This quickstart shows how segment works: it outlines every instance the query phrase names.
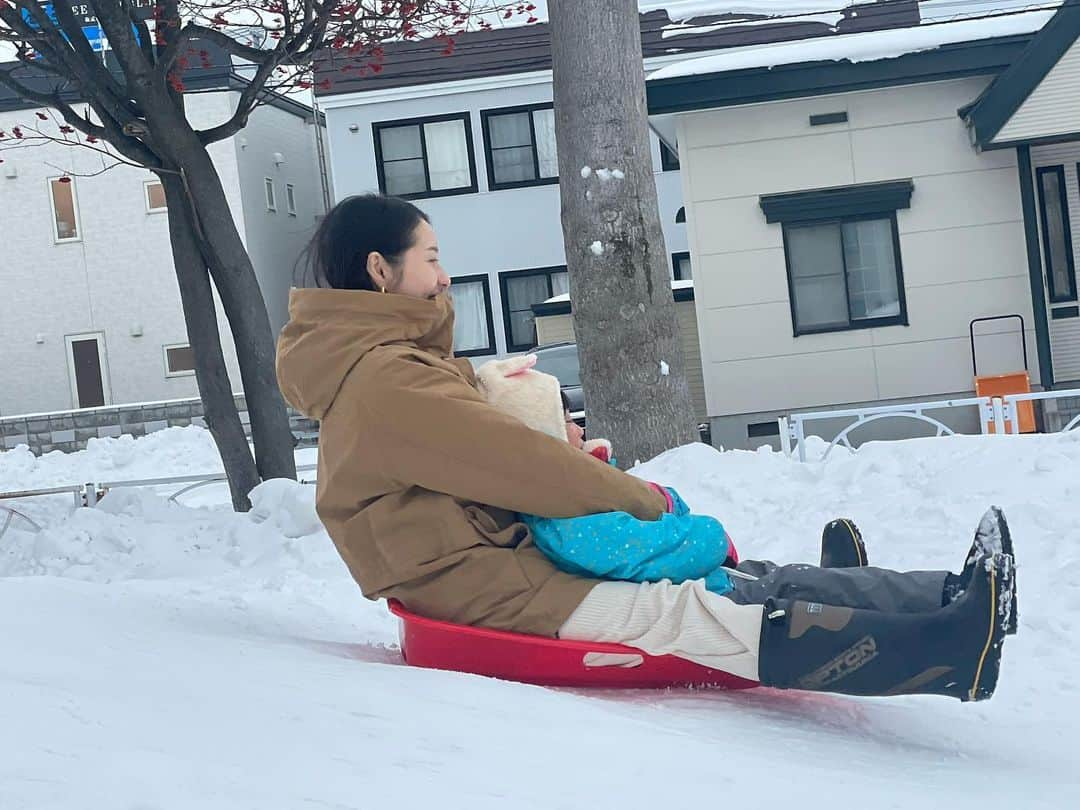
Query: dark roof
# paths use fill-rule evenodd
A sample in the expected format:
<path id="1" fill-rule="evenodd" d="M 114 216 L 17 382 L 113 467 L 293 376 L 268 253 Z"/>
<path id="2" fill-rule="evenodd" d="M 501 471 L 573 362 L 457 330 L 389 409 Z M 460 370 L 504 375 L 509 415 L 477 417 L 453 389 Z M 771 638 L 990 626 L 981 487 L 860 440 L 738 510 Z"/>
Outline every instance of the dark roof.
<path id="1" fill-rule="evenodd" d="M 217 46 L 205 41 L 194 41 L 193 46 L 208 53 L 207 66 L 192 63 L 184 72 L 183 81 L 187 92 L 194 93 L 221 90 L 241 90 L 250 83 L 236 71 L 228 54 Z M 77 87 L 65 80 L 26 65 L 18 65 L 11 74 L 30 89 L 42 93 L 51 94 L 58 90 L 62 99 L 70 104 L 76 104 L 83 100 Z M 312 108 L 281 94 L 267 91 L 262 100 L 263 104 L 281 109 L 302 118 L 310 118 L 313 114 Z M 22 98 L 6 85 L 0 84 L 0 112 L 41 108 L 40 104 Z M 120 70 L 111 51 L 106 53 L 106 65 L 119 75 Z M 2 63 L 0 68 L 10 68 L 13 63 Z"/>
<path id="2" fill-rule="evenodd" d="M 987 147 L 1038 85 L 1049 73 L 1080 35 L 1080 3 L 1068 3 L 1060 8 L 1053 17 L 1031 41 L 1027 48 L 1011 66 L 1000 74 L 974 102 L 958 112 L 972 131 L 976 146 Z"/>
<path id="3" fill-rule="evenodd" d="M 922 82 L 938 81 L 980 75 L 996 75 L 1010 66 L 1024 51 L 1035 34 L 1025 34 L 946 45 L 889 59 L 855 62 L 830 60 L 734 70 L 722 73 L 680 76 L 650 80 L 647 84 L 648 114 L 656 115 L 776 100 L 847 92 Z"/>
<path id="4" fill-rule="evenodd" d="M 395 88 L 546 70 L 551 68 L 550 30 L 547 22 L 518 27 L 470 32 L 456 38 L 453 53 L 444 56 L 445 42 L 431 39 L 387 44 L 378 74 L 364 67 L 371 59 L 341 50 L 327 51 L 316 59 L 316 85 L 321 96 Z M 647 57 L 696 52 L 881 29 L 905 27 L 919 23 L 917 0 L 878 0 L 874 3 L 854 5 L 843 11 L 843 19 L 834 27 L 818 21 L 770 19 L 768 15 L 712 15 L 697 17 L 687 22 L 703 27 L 703 31 L 663 37 L 673 23 L 665 10 L 640 14 L 643 54 Z M 705 30 L 714 24 L 723 24 L 722 29 Z M 852 0 L 838 0 L 837 5 L 845 5 Z"/>

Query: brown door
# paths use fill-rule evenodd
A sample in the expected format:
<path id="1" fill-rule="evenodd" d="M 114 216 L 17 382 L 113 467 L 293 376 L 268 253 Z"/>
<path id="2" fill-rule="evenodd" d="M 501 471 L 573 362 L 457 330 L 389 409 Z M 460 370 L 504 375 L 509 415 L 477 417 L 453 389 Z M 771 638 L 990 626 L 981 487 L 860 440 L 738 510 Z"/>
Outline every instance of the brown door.
<path id="1" fill-rule="evenodd" d="M 74 374 L 78 408 L 96 407 L 105 405 L 104 385 L 98 338 L 80 338 L 71 340 L 72 368 Z"/>

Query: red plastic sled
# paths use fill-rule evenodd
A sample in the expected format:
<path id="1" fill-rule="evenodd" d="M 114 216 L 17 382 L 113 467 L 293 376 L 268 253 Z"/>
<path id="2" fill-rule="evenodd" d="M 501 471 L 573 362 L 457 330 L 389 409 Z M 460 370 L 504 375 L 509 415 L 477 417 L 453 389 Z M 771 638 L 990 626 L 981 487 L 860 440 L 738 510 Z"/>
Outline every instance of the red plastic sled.
<path id="1" fill-rule="evenodd" d="M 653 656 L 625 645 L 568 641 L 454 624 L 429 619 L 410 613 L 397 600 L 389 600 L 389 608 L 399 619 L 400 646 L 406 663 L 412 666 L 469 673 L 544 686 L 618 688 L 706 687 L 726 689 L 744 689 L 756 687 L 758 683 L 670 655 Z"/>

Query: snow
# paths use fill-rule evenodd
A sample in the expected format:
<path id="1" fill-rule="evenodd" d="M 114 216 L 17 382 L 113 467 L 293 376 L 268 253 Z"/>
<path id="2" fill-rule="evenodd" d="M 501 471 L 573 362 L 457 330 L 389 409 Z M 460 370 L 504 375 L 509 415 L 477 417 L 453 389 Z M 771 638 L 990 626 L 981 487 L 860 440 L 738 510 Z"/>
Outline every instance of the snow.
<path id="1" fill-rule="evenodd" d="M 670 366 L 666 361 L 660 360 L 660 372 L 661 376 L 668 376 L 670 372 Z"/>
<path id="2" fill-rule="evenodd" d="M 692 279 L 672 281 L 671 286 L 673 290 L 693 288 L 694 284 Z M 543 303 L 562 303 L 571 301 L 569 293 L 563 293 L 545 300 Z"/>
<path id="3" fill-rule="evenodd" d="M 871 3 L 877 0 L 639 0 L 638 7 L 641 13 L 665 9 L 672 21 L 688 20 L 699 16 L 728 14 L 737 15 L 789 15 L 836 12 L 840 9 Z M 536 8 L 530 14 L 544 22 L 549 18 L 546 0 L 531 0 Z M 522 25 L 526 17 L 516 15 L 509 20 L 499 21 L 508 26 Z"/>
<path id="4" fill-rule="evenodd" d="M 674 23 L 664 28 L 662 34 L 663 39 L 684 35 L 698 35 L 710 33 L 737 25 L 741 26 L 756 25 L 805 23 L 810 22 L 824 24 L 834 28 L 844 17 L 843 13 L 839 12 L 792 16 L 786 16 L 770 19 L 727 20 L 721 23 L 714 24 L 692 25 L 684 23 Z"/>
<path id="5" fill-rule="evenodd" d="M 716 55 L 687 60 L 658 70 L 649 75 L 649 80 L 656 80 L 809 62 L 846 60 L 852 62 L 875 61 L 933 49 L 948 44 L 1030 33 L 1040 30 L 1053 15 L 1053 11 L 1044 10 L 987 19 L 974 19 L 913 28 L 865 32 L 730 49 Z"/>
<path id="6" fill-rule="evenodd" d="M 396 626 L 383 604 L 364 601 L 315 519 L 311 486 L 271 481 L 256 492 L 254 513 L 232 514 L 223 488 L 199 490 L 172 504 L 155 492 L 113 490 L 96 509 L 73 509 L 68 500 L 39 499 L 40 534 L 13 526 L 0 541 L 0 724 L 0 808 L 112 807 L 133 810 L 331 807 L 340 808 L 657 808 L 714 798 L 726 805 L 834 807 L 837 795 L 858 797 L 859 808 L 987 807 L 1059 808 L 1077 806 L 1080 788 L 1071 739 L 1079 726 L 1080 614 L 1080 433 L 1047 436 L 955 437 L 866 444 L 856 454 L 834 451 L 825 462 L 798 463 L 770 450 L 723 452 L 695 443 L 638 466 L 634 474 L 677 487 L 692 508 L 721 518 L 744 555 L 792 561 L 815 561 L 820 527 L 833 516 L 850 516 L 862 527 L 873 563 L 895 567 L 960 567 L 982 512 L 992 502 L 1005 508 L 1019 556 L 1020 634 L 1007 640 L 999 691 L 989 703 L 968 704 L 928 697 L 869 699 L 765 690 L 734 694 L 705 691 L 590 692 L 546 689 L 403 666 L 396 645 Z M 0 482 L 39 486 L 217 470 L 205 430 L 172 428 L 138 440 L 104 439 L 82 453 L 36 459 L 18 450 L 0 454 Z"/>
<path id="7" fill-rule="evenodd" d="M 590 251 L 597 256 L 601 256 L 604 252 L 604 247 L 602 242 L 598 240 L 592 242 L 589 246 Z"/>
<path id="8" fill-rule="evenodd" d="M 583 166 L 580 172 L 582 178 L 587 179 L 591 175 L 592 171 L 591 167 L 587 166 Z"/>

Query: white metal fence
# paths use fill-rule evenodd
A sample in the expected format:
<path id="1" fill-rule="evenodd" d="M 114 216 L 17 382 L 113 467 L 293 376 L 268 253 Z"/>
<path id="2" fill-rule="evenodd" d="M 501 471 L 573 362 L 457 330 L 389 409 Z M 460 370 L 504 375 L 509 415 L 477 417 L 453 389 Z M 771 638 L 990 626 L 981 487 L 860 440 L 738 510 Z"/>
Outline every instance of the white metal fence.
<path id="1" fill-rule="evenodd" d="M 788 455 L 797 454 L 800 461 L 806 462 L 806 431 L 808 423 L 840 419 L 853 420 L 833 438 L 822 457 L 826 459 L 836 445 L 841 444 L 854 451 L 849 437 L 851 433 L 871 423 L 887 419 L 910 419 L 928 424 L 935 428 L 936 436 L 955 435 L 955 431 L 928 412 L 967 407 L 978 407 L 982 434 L 1005 434 L 1007 428 L 1011 434 L 1020 434 L 1019 404 L 1025 402 L 1080 397 L 1080 389 L 1004 395 L 1000 397 L 981 397 L 824 411 L 797 413 L 779 419 L 782 450 Z M 1080 425 L 1080 414 L 1062 427 L 1062 432 L 1071 430 Z"/>

